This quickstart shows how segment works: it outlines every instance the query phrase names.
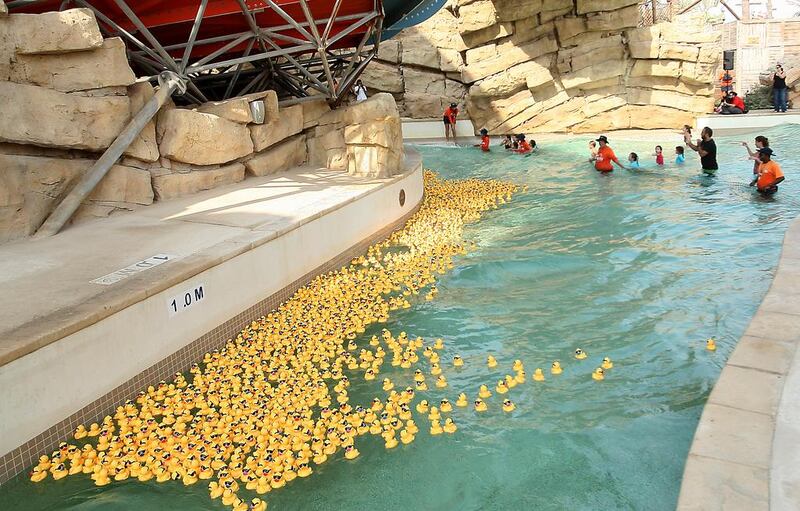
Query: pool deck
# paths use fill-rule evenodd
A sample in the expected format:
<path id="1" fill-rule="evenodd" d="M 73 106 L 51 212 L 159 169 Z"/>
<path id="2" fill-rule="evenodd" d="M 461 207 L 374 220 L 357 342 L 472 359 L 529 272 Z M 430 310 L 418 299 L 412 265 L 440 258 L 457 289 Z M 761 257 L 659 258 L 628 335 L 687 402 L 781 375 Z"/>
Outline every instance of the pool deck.
<path id="1" fill-rule="evenodd" d="M 800 217 L 790 225 L 785 235 L 781 257 L 772 285 L 746 331 L 728 360 L 703 410 L 686 463 L 678 505 L 678 510 L 800 510 L 800 350 L 796 349 L 800 341 Z"/>
<path id="2" fill-rule="evenodd" d="M 785 113 L 777 113 L 771 110 L 754 110 L 746 114 L 734 115 L 708 114 L 696 118 L 695 128 L 698 134 L 703 127 L 711 127 L 716 135 L 734 135 L 754 132 L 786 124 L 800 124 L 800 111 L 789 111 Z"/>

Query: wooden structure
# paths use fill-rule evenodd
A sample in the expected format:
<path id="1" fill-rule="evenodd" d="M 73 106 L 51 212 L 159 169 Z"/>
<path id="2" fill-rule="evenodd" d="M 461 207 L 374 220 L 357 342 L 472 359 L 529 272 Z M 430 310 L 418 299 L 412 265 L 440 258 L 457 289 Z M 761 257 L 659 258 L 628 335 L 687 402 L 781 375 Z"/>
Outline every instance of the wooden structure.
<path id="1" fill-rule="evenodd" d="M 777 62 L 781 62 L 787 69 L 800 67 L 800 17 L 790 19 L 764 19 L 732 22 L 722 25 L 722 45 L 724 50 L 735 50 L 735 89 L 740 92 L 747 92 L 759 84 L 759 75 L 771 71 Z"/>

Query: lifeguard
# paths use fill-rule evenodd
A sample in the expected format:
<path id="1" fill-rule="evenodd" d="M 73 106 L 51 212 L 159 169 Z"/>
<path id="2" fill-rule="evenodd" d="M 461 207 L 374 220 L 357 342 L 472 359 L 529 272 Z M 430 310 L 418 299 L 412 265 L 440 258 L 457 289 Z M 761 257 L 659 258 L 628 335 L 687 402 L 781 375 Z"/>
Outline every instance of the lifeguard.
<path id="1" fill-rule="evenodd" d="M 758 192 L 765 195 L 772 195 L 778 191 L 778 184 L 784 181 L 784 175 L 779 165 L 775 162 L 771 160 L 771 156 L 774 154 L 771 148 L 765 147 L 758 150 L 759 158 L 761 162 L 759 169 L 757 179 L 751 184 L 756 184 Z"/>
<path id="2" fill-rule="evenodd" d="M 596 141 L 600 144 L 595 157 L 594 155 L 594 161 L 595 169 L 601 172 L 613 172 L 613 167 L 612 162 L 617 164 L 621 168 L 626 168 L 620 162 L 611 148 L 608 144 L 608 140 L 606 136 L 602 135 Z"/>
<path id="3" fill-rule="evenodd" d="M 443 112 L 443 121 L 445 132 L 445 137 L 448 142 L 452 134 L 453 141 L 457 140 L 456 139 L 456 122 L 459 111 L 456 103 L 451 103 L 449 107 Z"/>

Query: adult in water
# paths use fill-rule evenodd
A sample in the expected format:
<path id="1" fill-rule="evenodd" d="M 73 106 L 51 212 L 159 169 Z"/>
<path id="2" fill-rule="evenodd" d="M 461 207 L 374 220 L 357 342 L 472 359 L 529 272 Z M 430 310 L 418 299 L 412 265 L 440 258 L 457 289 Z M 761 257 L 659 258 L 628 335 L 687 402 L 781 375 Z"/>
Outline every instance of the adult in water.
<path id="1" fill-rule="evenodd" d="M 605 173 L 613 171 L 613 167 L 612 162 L 617 164 L 620 168 L 625 169 L 624 165 L 619 161 L 611 147 L 608 144 L 608 140 L 606 136 L 602 135 L 597 140 L 599 147 L 594 158 L 594 165 L 596 170 Z"/>
<path id="2" fill-rule="evenodd" d="M 443 122 L 445 131 L 445 135 L 446 141 L 450 141 L 451 135 L 454 143 L 456 139 L 456 119 L 459 112 L 458 108 L 456 103 L 451 103 L 449 107 L 443 112 Z"/>
<path id="3" fill-rule="evenodd" d="M 716 145 L 713 139 L 713 130 L 709 127 L 704 127 L 701 133 L 701 138 L 694 143 L 690 140 L 687 134 L 685 141 L 687 146 L 698 153 L 701 159 L 702 173 L 709 175 L 715 175 L 718 169 L 718 165 L 716 157 L 717 151 Z"/>
<path id="4" fill-rule="evenodd" d="M 758 150 L 758 155 L 761 162 L 757 176 L 750 185 L 756 185 L 758 192 L 764 195 L 772 195 L 778 191 L 778 184 L 785 180 L 784 175 L 781 169 L 777 162 L 770 160 L 774 153 L 770 147 L 764 147 Z"/>

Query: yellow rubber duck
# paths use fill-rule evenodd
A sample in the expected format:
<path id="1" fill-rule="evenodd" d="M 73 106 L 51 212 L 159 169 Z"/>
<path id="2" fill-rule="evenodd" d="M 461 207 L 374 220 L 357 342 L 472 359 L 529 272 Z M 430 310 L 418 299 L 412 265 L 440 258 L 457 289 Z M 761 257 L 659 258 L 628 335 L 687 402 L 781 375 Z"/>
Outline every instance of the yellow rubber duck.
<path id="1" fill-rule="evenodd" d="M 580 348 L 575 349 L 574 357 L 575 359 L 582 360 L 587 358 L 587 354 Z"/>
<path id="2" fill-rule="evenodd" d="M 430 408 L 430 412 L 428 416 L 428 419 L 432 421 L 440 419 L 440 413 L 437 407 L 436 408 L 435 406 Z"/>
<path id="3" fill-rule="evenodd" d="M 83 425 L 79 425 L 76 429 L 73 436 L 77 440 L 84 438 L 89 434 Z"/>
<path id="4" fill-rule="evenodd" d="M 517 382 L 515 378 L 509 375 L 505 375 L 505 380 L 506 388 L 511 389 L 517 386 Z"/>
<path id="5" fill-rule="evenodd" d="M 187 486 L 197 483 L 198 479 L 198 475 L 196 471 L 190 469 L 186 471 L 186 473 L 182 479 L 183 484 Z"/>
<path id="6" fill-rule="evenodd" d="M 496 388 L 496 392 L 499 394 L 503 394 L 507 393 L 509 389 L 508 388 L 505 380 L 500 380 L 497 385 Z"/>
<path id="7" fill-rule="evenodd" d="M 63 463 L 58 463 L 60 464 L 50 467 L 50 471 L 54 480 L 58 480 L 68 475 L 68 471 Z"/>
<path id="8" fill-rule="evenodd" d="M 366 372 L 364 376 L 365 381 L 370 381 L 375 380 L 376 377 L 375 372 L 372 368 L 369 368 Z"/>
<path id="9" fill-rule="evenodd" d="M 490 354 L 487 358 L 487 367 L 491 369 L 496 367 L 497 366 L 497 362 L 495 358 L 491 355 Z"/>
<path id="10" fill-rule="evenodd" d="M 604 357 L 602 361 L 601 367 L 605 370 L 607 370 L 613 368 L 613 363 L 609 357 Z"/>
<path id="11" fill-rule="evenodd" d="M 414 381 L 417 382 L 423 382 L 425 381 L 425 377 L 421 370 L 420 369 L 416 369 L 414 373 Z"/>
<path id="12" fill-rule="evenodd" d="M 467 397 L 465 393 L 461 393 L 458 397 L 456 402 L 456 406 L 460 407 L 464 407 L 468 406 L 468 402 Z"/>
<path id="13" fill-rule="evenodd" d="M 520 371 L 515 374 L 514 379 L 515 383 L 519 384 L 523 384 L 526 380 L 526 374 L 524 370 Z"/>
<path id="14" fill-rule="evenodd" d="M 441 413 L 448 413 L 452 412 L 452 406 L 448 399 L 444 398 L 443 398 L 440 403 L 440 407 L 439 408 Z"/>
<path id="15" fill-rule="evenodd" d="M 563 370 L 559 361 L 554 361 L 551 366 L 551 374 L 554 375 L 558 375 L 562 374 Z"/>
<path id="16" fill-rule="evenodd" d="M 433 420 L 431 423 L 430 434 L 433 436 L 439 435 L 443 433 L 443 429 L 439 421 L 440 420 Z"/>
<path id="17" fill-rule="evenodd" d="M 509 399 L 505 398 L 503 402 L 502 407 L 503 411 L 506 412 L 510 412 L 514 411 L 516 407 L 515 406 L 513 402 Z"/>
<path id="18" fill-rule="evenodd" d="M 415 435 L 407 430 L 408 429 L 403 429 L 400 433 L 400 441 L 405 445 L 409 444 L 414 441 L 415 437 Z"/>
<path id="19" fill-rule="evenodd" d="M 423 414 L 428 413 L 429 409 L 429 404 L 427 400 L 421 400 L 417 405 L 416 407 L 416 411 L 421 414 Z"/>
<path id="20" fill-rule="evenodd" d="M 450 434 L 454 434 L 457 430 L 457 426 L 453 420 L 453 419 L 449 417 L 445 419 L 445 421 L 443 427 L 444 432 Z"/>
<path id="21" fill-rule="evenodd" d="M 238 498 L 234 492 L 226 488 L 223 493 L 221 498 L 222 500 L 222 504 L 226 506 L 232 506 L 233 504 Z"/>
<path id="22" fill-rule="evenodd" d="M 714 339 L 713 338 L 709 338 L 706 342 L 706 349 L 709 351 L 715 351 L 716 349 L 716 344 Z"/>
<path id="23" fill-rule="evenodd" d="M 438 363 L 432 363 L 430 371 L 431 371 L 431 375 L 436 376 L 441 375 L 442 371 L 442 370 Z"/>
<path id="24" fill-rule="evenodd" d="M 384 438 L 385 442 L 385 448 L 388 449 L 392 449 L 398 446 L 398 442 L 392 430 L 392 434 Z"/>
<path id="25" fill-rule="evenodd" d="M 457 355 L 455 355 L 453 359 L 453 363 L 454 367 L 463 367 L 464 363 L 464 362 L 461 356 Z"/>
<path id="26" fill-rule="evenodd" d="M 383 390 L 388 392 L 394 389 L 394 385 L 390 379 L 389 378 L 385 378 L 383 382 Z"/>
<path id="27" fill-rule="evenodd" d="M 482 399 L 479 398 L 474 401 L 474 405 L 475 411 L 479 412 L 483 412 L 487 410 L 488 408 L 486 404 Z"/>
<path id="28" fill-rule="evenodd" d="M 268 493 L 272 489 L 267 478 L 265 477 L 260 477 L 255 490 L 257 494 L 262 495 Z"/>
<path id="29" fill-rule="evenodd" d="M 416 390 L 420 391 L 424 391 L 428 390 L 428 388 L 427 384 L 423 381 L 419 381 L 417 382 L 416 383 Z"/>
<path id="30" fill-rule="evenodd" d="M 439 338 L 437 338 L 434 343 L 434 349 L 441 350 L 444 348 L 444 344 L 443 339 Z"/>
<path id="31" fill-rule="evenodd" d="M 48 473 L 46 469 L 42 469 L 37 466 L 32 471 L 30 474 L 30 480 L 33 482 L 39 482 L 46 478 Z"/>
<path id="32" fill-rule="evenodd" d="M 597 381 L 605 380 L 604 379 L 604 371 L 601 367 L 597 367 L 592 374 L 592 378 Z"/>
<path id="33" fill-rule="evenodd" d="M 479 397 L 483 399 L 487 399 L 487 398 L 491 397 L 492 393 L 491 393 L 486 385 L 481 385 L 479 389 Z"/>
<path id="34" fill-rule="evenodd" d="M 352 445 L 348 445 L 345 447 L 345 451 L 344 455 L 346 459 L 350 460 L 354 459 L 359 456 L 360 452 Z"/>
<path id="35" fill-rule="evenodd" d="M 545 376 L 541 368 L 536 368 L 533 375 L 533 381 L 540 382 L 545 381 Z"/>
<path id="36" fill-rule="evenodd" d="M 438 375 L 437 379 L 435 384 L 437 388 L 446 388 L 448 385 L 447 381 L 444 375 Z"/>

